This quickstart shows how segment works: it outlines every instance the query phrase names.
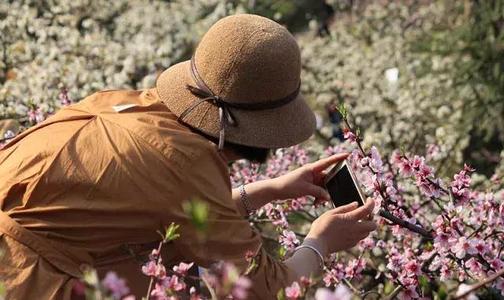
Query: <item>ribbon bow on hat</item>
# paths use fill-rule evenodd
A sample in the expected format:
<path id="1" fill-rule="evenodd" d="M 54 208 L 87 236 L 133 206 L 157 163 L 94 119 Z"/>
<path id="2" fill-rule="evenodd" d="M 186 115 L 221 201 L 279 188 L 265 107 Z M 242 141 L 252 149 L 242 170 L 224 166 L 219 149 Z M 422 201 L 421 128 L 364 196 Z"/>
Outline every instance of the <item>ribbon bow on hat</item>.
<path id="1" fill-rule="evenodd" d="M 206 84 L 201 77 L 196 67 L 194 56 L 190 60 L 191 68 L 190 66 L 191 75 L 197 86 L 194 86 L 187 84 L 186 87 L 191 93 L 201 99 L 194 102 L 182 112 L 178 118 L 178 120 L 183 121 L 184 117 L 188 115 L 194 108 L 204 102 L 208 102 L 218 107 L 219 109 L 219 120 L 220 124 L 218 150 L 222 150 L 224 146 L 225 136 L 225 130 L 226 126 L 238 127 L 238 122 L 230 109 L 251 110 L 263 110 L 277 108 L 282 106 L 294 100 L 298 96 L 300 88 L 300 84 L 295 91 L 286 97 L 274 100 L 250 103 L 240 103 L 233 101 L 226 101 L 214 93 Z"/>

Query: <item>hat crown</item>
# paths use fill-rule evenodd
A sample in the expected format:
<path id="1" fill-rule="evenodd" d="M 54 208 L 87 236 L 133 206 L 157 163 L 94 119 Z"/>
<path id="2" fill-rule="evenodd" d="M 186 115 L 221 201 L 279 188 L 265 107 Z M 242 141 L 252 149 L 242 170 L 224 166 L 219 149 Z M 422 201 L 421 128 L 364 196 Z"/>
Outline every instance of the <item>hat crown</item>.
<path id="1" fill-rule="evenodd" d="M 223 18 L 212 26 L 202 39 L 196 50 L 194 59 L 198 71 L 206 85 L 217 95 L 226 101 L 240 103 L 249 103 L 280 99 L 293 93 L 299 87 L 301 66 L 299 48 L 293 36 L 283 27 L 277 23 L 261 16 L 246 14 L 240 14 Z"/>

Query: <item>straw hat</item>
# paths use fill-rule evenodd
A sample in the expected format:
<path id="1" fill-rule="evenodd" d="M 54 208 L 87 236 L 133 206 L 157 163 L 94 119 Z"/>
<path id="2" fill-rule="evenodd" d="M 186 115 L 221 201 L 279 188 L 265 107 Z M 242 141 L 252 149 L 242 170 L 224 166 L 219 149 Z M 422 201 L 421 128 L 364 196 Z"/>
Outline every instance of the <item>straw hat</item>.
<path id="1" fill-rule="evenodd" d="M 179 63 L 165 70 L 158 78 L 156 86 L 160 98 L 180 121 L 209 135 L 220 139 L 220 149 L 225 141 L 248 146 L 266 148 L 279 148 L 297 144 L 309 138 L 315 129 L 315 116 L 299 93 L 301 64 L 299 48 L 294 38 L 285 28 L 273 21 L 257 15 L 241 14 L 223 18 L 213 25 L 201 40 L 191 60 Z"/>

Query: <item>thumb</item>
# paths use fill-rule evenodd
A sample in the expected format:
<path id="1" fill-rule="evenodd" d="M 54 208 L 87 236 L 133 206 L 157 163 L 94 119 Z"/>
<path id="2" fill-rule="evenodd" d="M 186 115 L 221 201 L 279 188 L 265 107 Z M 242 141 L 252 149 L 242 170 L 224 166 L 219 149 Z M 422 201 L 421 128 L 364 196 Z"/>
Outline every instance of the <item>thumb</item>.
<path id="1" fill-rule="evenodd" d="M 359 208 L 347 213 L 349 219 L 356 220 L 354 221 L 360 220 L 372 214 L 374 207 L 374 201 L 370 198 L 368 198 L 368 199 L 364 205 Z"/>
<path id="2" fill-rule="evenodd" d="M 358 207 L 358 203 L 356 202 L 352 202 L 352 203 L 344 205 L 345 206 L 336 207 L 338 208 L 333 209 L 333 212 L 339 214 L 346 213 L 354 210 Z"/>

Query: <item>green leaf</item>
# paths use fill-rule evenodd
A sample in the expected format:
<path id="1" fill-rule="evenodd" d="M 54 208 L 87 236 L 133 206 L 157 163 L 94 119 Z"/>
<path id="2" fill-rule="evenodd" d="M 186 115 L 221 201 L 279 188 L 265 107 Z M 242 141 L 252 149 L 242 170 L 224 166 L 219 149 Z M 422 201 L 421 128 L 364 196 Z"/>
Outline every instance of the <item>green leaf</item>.
<path id="1" fill-rule="evenodd" d="M 205 232 L 207 228 L 208 224 L 208 217 L 209 209 L 207 203 L 197 199 L 194 199 L 190 201 L 183 204 L 183 208 L 185 212 L 190 218 L 193 224 L 199 232 Z"/>
<path id="2" fill-rule="evenodd" d="M 255 258 L 253 258 L 250 262 L 245 272 L 243 273 L 246 275 L 250 274 L 250 272 L 251 272 L 258 267 L 258 265 Z"/>
<path id="3" fill-rule="evenodd" d="M 165 230 L 165 233 L 163 238 L 163 242 L 166 243 L 174 240 L 180 237 L 180 233 L 179 235 L 176 231 L 178 230 L 179 226 L 172 222 Z"/>
<path id="4" fill-rule="evenodd" d="M 446 299 L 448 295 L 448 294 L 444 286 L 440 286 L 440 287 L 437 292 L 436 297 L 437 295 L 437 299 L 442 300 Z"/>
<path id="5" fill-rule="evenodd" d="M 427 277 L 425 276 L 419 276 L 418 278 L 420 286 L 423 288 L 428 288 L 429 286 L 429 281 Z"/>
<path id="6" fill-rule="evenodd" d="M 284 247 L 280 247 L 278 251 L 279 256 L 280 258 L 284 258 L 287 253 L 287 251 Z"/>
<path id="7" fill-rule="evenodd" d="M 389 295 L 394 289 L 395 288 L 393 283 L 389 281 L 387 281 L 384 286 L 384 290 L 383 291 L 385 295 Z"/>
<path id="8" fill-rule="evenodd" d="M 2 300 L 5 295 L 5 287 L 3 283 L 1 281 L 0 284 L 0 297 Z"/>
<path id="9" fill-rule="evenodd" d="M 284 289 L 280 289 L 277 294 L 277 300 L 285 300 L 286 298 Z"/>
<path id="10" fill-rule="evenodd" d="M 348 113 L 344 103 L 340 103 L 337 108 L 337 109 L 344 119 L 346 119 Z"/>
<path id="11" fill-rule="evenodd" d="M 402 156 L 406 156 L 406 149 L 404 145 L 401 145 L 400 147 L 400 151 Z"/>

